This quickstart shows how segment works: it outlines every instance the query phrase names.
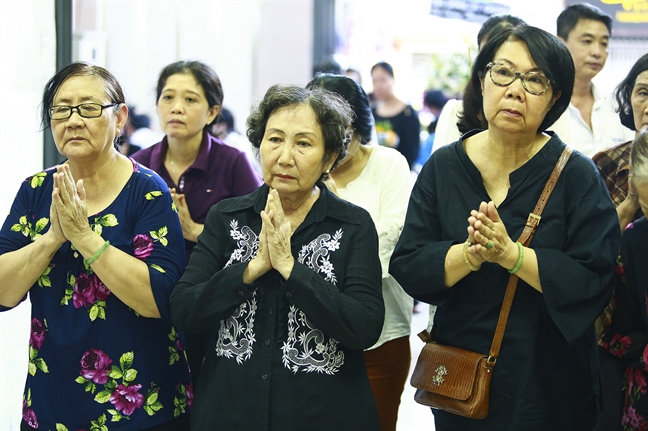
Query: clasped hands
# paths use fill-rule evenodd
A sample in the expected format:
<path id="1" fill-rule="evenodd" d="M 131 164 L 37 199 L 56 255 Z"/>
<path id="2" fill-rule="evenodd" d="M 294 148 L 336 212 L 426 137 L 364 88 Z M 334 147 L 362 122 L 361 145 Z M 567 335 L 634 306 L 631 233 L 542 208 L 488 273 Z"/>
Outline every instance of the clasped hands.
<path id="1" fill-rule="evenodd" d="M 507 269 L 514 266 L 518 256 L 518 248 L 508 235 L 506 228 L 503 223 L 493 202 L 481 202 L 478 210 L 472 210 L 471 215 L 468 219 L 469 225 L 467 228 L 468 232 L 468 245 L 467 250 L 473 260 L 477 262 L 477 266 L 484 262 L 490 262 L 499 264 Z M 513 265 L 509 264 L 513 261 Z"/>
<path id="2" fill-rule="evenodd" d="M 272 269 L 276 270 L 282 275 L 284 279 L 288 279 L 294 266 L 294 257 L 292 256 L 291 243 L 292 231 L 290 222 L 284 219 L 284 213 L 278 192 L 274 189 L 270 189 L 268 195 L 265 209 L 261 212 L 262 226 L 259 236 L 259 245 L 256 256 L 250 261 L 244 275 L 244 281 L 249 284 Z"/>
<path id="3" fill-rule="evenodd" d="M 53 175 L 54 182 L 52 196 L 52 203 L 50 207 L 50 220 L 51 226 L 47 233 L 56 242 L 62 244 L 69 240 L 74 244 L 91 234 L 92 230 L 88 222 L 87 208 L 86 203 L 86 193 L 82 179 L 75 183 L 70 168 L 67 164 L 63 164 L 56 167 L 56 171 Z"/>

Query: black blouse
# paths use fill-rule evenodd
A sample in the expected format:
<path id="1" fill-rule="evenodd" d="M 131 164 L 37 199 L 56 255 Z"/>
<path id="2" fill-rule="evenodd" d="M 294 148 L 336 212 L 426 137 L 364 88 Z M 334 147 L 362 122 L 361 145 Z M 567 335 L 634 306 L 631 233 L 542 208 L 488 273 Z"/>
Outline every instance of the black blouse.
<path id="1" fill-rule="evenodd" d="M 435 410 L 436 423 L 449 429 L 523 429 L 528 430 L 571 429 L 583 419 L 585 405 L 592 402 L 598 387 L 598 369 L 595 345 L 594 321 L 609 299 L 614 275 L 614 262 L 620 237 L 616 212 L 602 180 L 592 161 L 575 151 L 567 164 L 546 206 L 536 234 L 530 244 L 537 256 L 542 294 L 520 279 L 492 380 L 489 417 L 477 422 Z M 411 296 L 438 306 L 434 319 L 437 342 L 488 354 L 510 274 L 498 264 L 484 263 L 479 271 L 470 273 L 450 289 L 444 285 L 444 264 L 449 248 L 466 240 L 469 212 L 479 207 L 480 202 L 490 200 L 479 171 L 466 154 L 461 140 L 437 150 L 423 168 L 413 189 L 403 232 L 392 256 L 390 272 Z M 565 146 L 555 134 L 536 155 L 510 175 L 510 188 L 498 211 L 512 240 L 516 240 L 521 233 L 529 213 L 533 210 L 549 176 Z"/>
<path id="2" fill-rule="evenodd" d="M 171 297 L 172 319 L 180 329 L 193 332 L 213 331 L 212 347 L 207 355 L 200 375 L 192 417 L 192 430 L 242 429 L 261 430 L 350 429 L 379 430 L 379 422 L 364 363 L 363 350 L 373 345 L 380 335 L 384 317 L 377 235 L 370 215 L 363 209 L 338 198 L 322 186 L 321 194 L 304 221 L 294 233 L 291 240 L 295 266 L 287 281 L 274 269 L 251 285 L 243 284 L 243 270 L 256 253 L 261 225 L 260 213 L 266 202 L 269 187 L 264 185 L 249 195 L 222 201 L 211 209 L 186 271 Z"/>

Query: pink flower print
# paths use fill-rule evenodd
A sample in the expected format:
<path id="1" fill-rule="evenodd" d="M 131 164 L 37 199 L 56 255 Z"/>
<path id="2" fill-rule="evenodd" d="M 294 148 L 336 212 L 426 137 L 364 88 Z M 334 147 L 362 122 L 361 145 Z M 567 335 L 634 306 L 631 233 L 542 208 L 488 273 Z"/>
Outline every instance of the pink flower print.
<path id="1" fill-rule="evenodd" d="M 85 352 L 80 362 L 81 364 L 81 368 L 80 375 L 86 379 L 98 384 L 105 384 L 108 379 L 107 375 L 111 368 L 112 360 L 103 351 L 96 349 L 91 349 Z"/>
<path id="2" fill-rule="evenodd" d="M 31 326 L 31 330 L 29 344 L 37 350 L 40 350 L 43 341 L 44 341 L 46 329 L 44 325 L 40 320 L 36 318 L 32 318 Z"/>
<path id="3" fill-rule="evenodd" d="M 179 336 L 176 336 L 176 347 L 178 351 L 183 351 L 184 349 L 181 341 Z"/>
<path id="4" fill-rule="evenodd" d="M 622 336 L 616 333 L 613 337 L 610 343 L 612 347 L 608 350 L 614 355 L 620 357 L 624 355 L 627 351 L 627 347 L 631 345 L 631 340 L 629 336 Z"/>
<path id="5" fill-rule="evenodd" d="M 107 298 L 111 293 L 111 292 L 105 285 L 96 275 L 97 274 L 93 274 L 93 281 L 95 286 L 95 290 L 96 298 L 104 302 Z"/>
<path id="6" fill-rule="evenodd" d="M 23 409 L 22 416 L 24 421 L 31 427 L 37 429 L 39 426 L 35 412 L 31 409 L 27 407 L 27 400 L 23 400 Z"/>
<path id="7" fill-rule="evenodd" d="M 191 408 L 193 403 L 194 397 L 192 383 L 188 383 L 185 387 L 185 395 L 187 399 L 187 405 L 190 409 Z"/>
<path id="8" fill-rule="evenodd" d="M 646 394 L 647 389 L 646 384 L 646 380 L 645 375 L 643 371 L 639 369 L 635 369 L 634 372 L 634 380 L 636 384 L 638 389 L 640 390 L 642 394 Z"/>
<path id="9" fill-rule="evenodd" d="M 110 397 L 110 401 L 115 407 L 119 411 L 125 416 L 129 416 L 133 413 L 135 409 L 142 407 L 145 398 L 144 395 L 138 392 L 141 388 L 141 384 L 138 384 L 126 386 L 120 383 Z"/>
<path id="10" fill-rule="evenodd" d="M 96 285 L 91 276 L 85 273 L 82 273 L 76 278 L 73 290 L 74 292 L 72 297 L 75 308 L 80 308 L 84 306 L 90 306 L 94 304 Z"/>
<path id="11" fill-rule="evenodd" d="M 134 255 L 136 258 L 144 260 L 150 255 L 153 249 L 153 242 L 150 237 L 144 234 L 139 234 L 134 237 L 133 241 Z"/>

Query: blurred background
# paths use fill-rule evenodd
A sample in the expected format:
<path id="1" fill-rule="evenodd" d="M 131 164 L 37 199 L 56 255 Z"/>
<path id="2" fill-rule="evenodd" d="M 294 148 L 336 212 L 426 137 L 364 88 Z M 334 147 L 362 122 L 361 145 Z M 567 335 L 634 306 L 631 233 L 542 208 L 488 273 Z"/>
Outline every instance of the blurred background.
<path id="1" fill-rule="evenodd" d="M 178 60 L 200 60 L 214 68 L 221 78 L 225 96 L 223 105 L 234 114 L 236 131 L 244 134 L 246 118 L 252 105 L 273 83 L 304 85 L 312 78 L 314 65 L 333 58 L 343 69 L 352 68 L 358 71 L 367 94 L 372 92 L 370 67 L 381 60 L 394 66 L 397 97 L 420 111 L 423 125 L 430 121 L 423 106 L 423 93 L 431 88 L 443 91 L 447 97 L 459 99 L 477 52 L 476 36 L 482 23 L 492 14 L 512 14 L 555 35 L 556 18 L 566 6 L 579 2 L 570 0 L 523 1 L 517 0 L 345 0 L 264 0 L 157 1 L 153 0 L 3 0 L 0 4 L 0 93 L 3 98 L 0 108 L 0 214 L 7 214 L 22 179 L 60 160 L 48 131 L 43 131 L 39 122 L 40 99 L 44 83 L 59 69 L 73 61 L 84 61 L 105 67 L 117 77 L 125 91 L 129 105 L 151 118 L 151 130 L 160 132 L 155 109 L 155 87 L 158 74 L 165 65 Z M 29 302 L 8 313 L 0 313 L 0 430 L 17 430 L 21 417 L 21 400 L 27 365 L 29 322 Z M 607 65 L 594 81 L 606 92 L 611 91 L 639 56 L 648 51 L 648 0 L 588 0 L 615 18 Z"/>

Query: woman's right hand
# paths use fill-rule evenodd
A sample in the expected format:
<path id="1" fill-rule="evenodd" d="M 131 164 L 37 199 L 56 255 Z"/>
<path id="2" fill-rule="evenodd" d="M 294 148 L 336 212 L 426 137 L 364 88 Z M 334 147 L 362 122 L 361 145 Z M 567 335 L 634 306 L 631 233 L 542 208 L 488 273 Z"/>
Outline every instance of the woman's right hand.
<path id="1" fill-rule="evenodd" d="M 263 223 L 258 239 L 259 239 L 259 245 L 255 256 L 248 264 L 243 275 L 244 283 L 251 284 L 263 275 L 272 269 L 272 266 L 268 249 L 268 243 L 266 231 Z M 266 202 L 266 206 L 263 212 L 267 213 L 269 211 L 268 202 Z"/>
<path id="2" fill-rule="evenodd" d="M 64 244 L 67 240 L 61 228 L 58 216 L 58 214 L 53 202 L 52 202 L 50 206 L 50 227 L 45 235 L 49 237 L 52 241 L 58 244 Z"/>

